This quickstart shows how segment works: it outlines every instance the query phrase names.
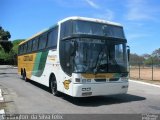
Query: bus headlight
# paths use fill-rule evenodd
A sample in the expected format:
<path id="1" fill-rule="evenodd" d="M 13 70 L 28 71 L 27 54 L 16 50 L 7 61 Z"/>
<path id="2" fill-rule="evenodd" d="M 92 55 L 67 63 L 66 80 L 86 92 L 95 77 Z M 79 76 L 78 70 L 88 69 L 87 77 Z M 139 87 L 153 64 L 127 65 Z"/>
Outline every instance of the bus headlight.
<path id="1" fill-rule="evenodd" d="M 75 78 L 75 82 L 80 83 L 80 82 L 85 83 L 90 83 L 91 81 L 91 79 L 85 79 Z"/>
<path id="2" fill-rule="evenodd" d="M 75 78 L 75 82 L 80 82 L 80 78 Z"/>

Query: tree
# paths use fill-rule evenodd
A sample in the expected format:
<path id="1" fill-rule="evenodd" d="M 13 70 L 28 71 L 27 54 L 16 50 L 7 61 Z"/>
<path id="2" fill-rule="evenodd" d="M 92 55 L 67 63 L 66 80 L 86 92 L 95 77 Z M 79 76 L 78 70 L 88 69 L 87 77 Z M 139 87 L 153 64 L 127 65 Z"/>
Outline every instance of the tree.
<path id="1" fill-rule="evenodd" d="M 8 41 L 9 39 L 10 38 L 11 38 L 10 32 L 6 31 L 0 26 L 0 40 L 3 41 Z"/>
<path id="2" fill-rule="evenodd" d="M 11 39 L 11 36 L 9 32 L 4 30 L 0 25 L 0 40 L 1 50 L 3 48 L 5 52 L 9 53 L 13 46 L 11 42 L 9 41 L 8 41 L 10 37 Z"/>
<path id="3" fill-rule="evenodd" d="M 145 58 L 142 56 L 140 56 L 134 53 L 133 55 L 131 52 L 130 57 L 130 65 L 134 65 L 141 64 L 143 63 Z"/>
<path id="4" fill-rule="evenodd" d="M 2 48 L 0 44 L 0 64 L 7 63 L 8 64 L 12 64 L 16 65 L 17 61 L 17 56 L 16 56 L 18 53 L 18 46 L 20 42 L 24 41 L 24 39 L 19 39 L 12 41 L 12 43 L 10 42 L 13 46 L 9 52 L 5 52 L 3 46 Z M 1 43 L 5 46 L 5 44 L 6 42 Z"/>
<path id="5" fill-rule="evenodd" d="M 25 40 L 26 39 L 17 39 L 12 42 L 13 46 L 12 50 L 13 50 L 15 54 L 18 54 L 18 46 L 21 42 Z"/>
<path id="6" fill-rule="evenodd" d="M 160 48 L 158 49 L 156 49 L 156 50 L 152 52 L 152 56 L 157 56 L 155 57 L 160 58 Z"/>

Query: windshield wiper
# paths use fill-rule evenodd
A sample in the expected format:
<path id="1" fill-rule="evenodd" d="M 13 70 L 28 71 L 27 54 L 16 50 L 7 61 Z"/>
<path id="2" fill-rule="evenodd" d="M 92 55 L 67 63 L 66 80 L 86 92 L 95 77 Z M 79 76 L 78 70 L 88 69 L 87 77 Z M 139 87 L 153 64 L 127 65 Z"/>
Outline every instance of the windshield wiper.
<path id="1" fill-rule="evenodd" d="M 94 74 L 96 74 L 100 67 L 99 67 L 99 64 L 101 61 L 103 57 L 105 52 L 103 52 L 106 48 L 105 46 L 104 49 L 101 49 L 101 51 L 99 53 L 96 61 L 95 67 L 94 67 L 95 69 L 94 69 Z M 101 58 L 100 58 L 101 53 L 102 53 L 102 55 Z M 103 53 L 102 52 L 103 52 Z"/>

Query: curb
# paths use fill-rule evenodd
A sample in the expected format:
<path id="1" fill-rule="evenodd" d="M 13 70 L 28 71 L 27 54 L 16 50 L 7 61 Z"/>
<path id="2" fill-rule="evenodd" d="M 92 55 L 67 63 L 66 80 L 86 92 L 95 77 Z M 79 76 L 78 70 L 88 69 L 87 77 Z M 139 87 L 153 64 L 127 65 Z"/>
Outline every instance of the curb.
<path id="1" fill-rule="evenodd" d="M 141 84 L 148 85 L 149 86 L 156 87 L 160 88 L 160 85 L 157 85 L 145 82 L 133 80 L 129 80 L 129 81 Z"/>
<path id="2" fill-rule="evenodd" d="M 4 100 L 4 99 L 2 95 L 2 90 L 0 88 L 0 103 L 5 101 Z M 0 113 L 1 115 L 4 114 L 5 114 L 5 113 L 4 109 L 0 109 Z"/>
<path id="3" fill-rule="evenodd" d="M 9 68 L 15 68 L 15 69 L 19 67 L 16 66 L 8 65 Z"/>
<path id="4" fill-rule="evenodd" d="M 0 102 L 3 102 L 4 98 L 2 96 L 2 90 L 0 88 Z"/>

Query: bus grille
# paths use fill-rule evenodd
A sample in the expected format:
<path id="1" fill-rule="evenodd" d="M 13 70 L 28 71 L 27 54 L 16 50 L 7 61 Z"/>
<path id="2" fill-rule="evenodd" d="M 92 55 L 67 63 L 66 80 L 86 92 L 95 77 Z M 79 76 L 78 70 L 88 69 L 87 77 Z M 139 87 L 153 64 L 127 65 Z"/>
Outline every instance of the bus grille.
<path id="1" fill-rule="evenodd" d="M 106 79 L 93 79 L 97 82 L 106 82 Z"/>
<path id="2" fill-rule="evenodd" d="M 109 81 L 118 81 L 120 79 L 118 78 L 110 78 Z"/>

